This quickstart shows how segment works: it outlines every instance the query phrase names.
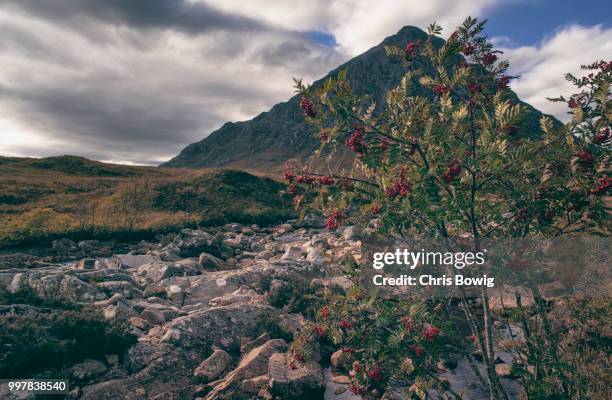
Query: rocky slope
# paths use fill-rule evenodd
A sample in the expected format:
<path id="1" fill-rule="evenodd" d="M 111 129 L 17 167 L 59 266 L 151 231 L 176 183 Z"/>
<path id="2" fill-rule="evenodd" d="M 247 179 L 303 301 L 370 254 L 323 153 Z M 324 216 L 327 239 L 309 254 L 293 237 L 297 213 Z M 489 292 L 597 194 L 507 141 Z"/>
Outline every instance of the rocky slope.
<path id="1" fill-rule="evenodd" d="M 298 104 L 299 100 L 298 96 L 294 96 L 286 102 L 278 103 L 267 112 L 263 112 L 251 120 L 238 122 L 228 122 L 201 141 L 188 146 L 178 155 L 162 165 L 173 167 L 228 167 L 267 172 L 279 172 L 285 160 L 292 158 L 307 160 L 319 146 L 311 127 L 306 124 Z M 319 86 L 326 78 L 336 76 L 340 70 L 347 69 L 349 79 L 355 92 L 361 95 L 371 95 L 379 105 L 385 93 L 398 84 L 403 74 L 401 64 L 387 56 L 384 46 L 393 45 L 404 47 L 406 43 L 426 38 L 426 33 L 415 27 L 406 26 L 396 34 L 386 38 L 383 42 L 335 69 L 312 85 Z M 538 121 L 542 113 L 527 105 L 528 114 L 526 123 L 518 129 L 524 133 L 540 132 Z M 422 95 L 429 95 L 429 91 L 424 90 Z"/>
<path id="2" fill-rule="evenodd" d="M 321 362 L 309 362 L 293 369 L 288 366 L 287 354 L 292 336 L 304 323 L 304 315 L 272 300 L 272 293 L 294 281 L 304 285 L 333 285 L 345 290 L 352 284 L 343 276 L 328 276 L 329 267 L 348 257 L 360 258 L 360 241 L 355 229 L 348 227 L 335 232 L 324 231 L 321 218 L 309 216 L 306 223 L 289 223 L 270 228 L 232 224 L 208 230 L 186 230 L 160 243 L 142 242 L 110 257 L 95 256 L 105 244 L 96 242 L 78 243 L 63 239 L 54 243 L 54 255 L 41 260 L 34 255 L 10 254 L 1 256 L 0 290 L 12 293 L 28 290 L 45 300 L 63 299 L 99 310 L 108 321 L 127 321 L 138 341 L 123 354 L 107 354 L 100 359 L 86 358 L 55 372 L 56 376 L 70 377 L 70 398 L 93 399 L 360 399 L 350 393 L 341 350 L 321 356 Z M 486 398 L 469 362 L 460 357 L 447 367 L 441 367 L 440 377 L 472 399 Z M 31 305 L 9 304 L 0 307 L 0 318 L 35 312 L 54 312 Z M 411 382 L 396 382 L 386 395 L 387 399 L 405 399 Z M 500 350 L 499 371 L 510 374 L 511 357 Z M 497 335 L 508 335 L 506 326 L 498 324 Z M 515 388 L 513 380 L 503 379 L 510 390 Z M 6 393 L 0 393 L 1 398 L 16 398 Z M 514 335 L 520 333 L 520 328 L 513 327 Z"/>

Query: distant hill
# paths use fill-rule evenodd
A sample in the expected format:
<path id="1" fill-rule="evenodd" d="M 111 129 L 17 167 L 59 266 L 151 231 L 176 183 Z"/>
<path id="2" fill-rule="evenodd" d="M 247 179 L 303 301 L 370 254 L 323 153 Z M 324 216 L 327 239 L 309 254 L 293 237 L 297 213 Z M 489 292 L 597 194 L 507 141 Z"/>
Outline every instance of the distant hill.
<path id="1" fill-rule="evenodd" d="M 228 122 L 201 141 L 188 145 L 176 157 L 161 165 L 171 167 L 230 167 L 269 173 L 279 172 L 287 159 L 294 158 L 304 160 L 310 158 L 319 145 L 312 128 L 306 124 L 299 106 L 299 96 L 295 95 L 287 101 L 275 105 L 268 111 L 260 114 L 251 120 L 239 122 Z M 326 78 L 336 76 L 340 70 L 346 69 L 354 91 L 361 95 L 370 95 L 380 104 L 385 92 L 398 85 L 404 72 L 400 63 L 387 56 L 384 46 L 389 45 L 405 46 L 406 43 L 426 38 L 427 34 L 418 28 L 407 26 L 394 35 L 386 38 L 383 42 L 335 69 L 323 78 L 313 83 L 316 86 L 321 85 Z M 527 104 L 527 115 L 525 124 L 518 129 L 527 133 L 540 132 L 539 123 L 541 113 Z M 431 91 L 423 90 L 423 95 L 431 95 Z"/>
<path id="2" fill-rule="evenodd" d="M 286 184 L 273 179 L 256 176 L 243 171 L 208 169 L 187 169 L 129 166 L 103 163 L 72 156 L 62 156 L 37 159 L 0 157 L 0 247 L 25 246 L 45 243 L 60 236 L 77 239 L 96 238 L 132 238 L 149 237 L 160 232 L 198 225 L 214 225 L 232 222 L 253 223 L 263 225 L 282 222 L 295 216 L 290 198 L 282 193 Z"/>
<path id="3" fill-rule="evenodd" d="M 135 176 L 149 174 L 157 174 L 161 172 L 157 169 L 152 167 L 131 166 L 105 163 L 86 159 L 82 157 L 69 155 L 39 158 L 0 157 L 0 172 L 8 173 L 13 172 L 21 173 L 28 169 L 43 171 L 52 171 L 59 172 L 71 175 L 110 177 L 120 177 Z"/>

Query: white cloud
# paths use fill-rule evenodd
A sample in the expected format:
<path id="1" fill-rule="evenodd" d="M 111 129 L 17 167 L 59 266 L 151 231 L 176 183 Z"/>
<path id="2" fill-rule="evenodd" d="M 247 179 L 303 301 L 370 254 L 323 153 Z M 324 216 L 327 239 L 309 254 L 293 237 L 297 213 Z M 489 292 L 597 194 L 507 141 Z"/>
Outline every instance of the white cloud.
<path id="1" fill-rule="evenodd" d="M 560 29 L 537 45 L 502 49 L 506 58 L 511 62 L 511 73 L 522 77 L 512 83 L 511 88 L 518 94 L 520 98 L 543 112 L 551 114 L 565 121 L 572 118 L 567 114 L 568 108 L 564 103 L 552 103 L 546 100 L 546 97 L 566 96 L 574 92 L 572 85 L 564 79 L 564 75 L 569 72 L 581 77 L 585 74 L 580 69 L 580 65 L 589 64 L 595 61 L 612 56 L 612 29 L 606 29 L 600 25 L 589 27 L 574 25 Z"/>
<path id="2" fill-rule="evenodd" d="M 378 0 L 374 1 L 352 0 L 296 0 L 292 1 L 276 0 L 225 0 L 221 2 L 210 0 L 200 0 L 232 12 L 237 12 L 243 15 L 264 20 L 269 23 L 289 29 L 318 30 L 333 34 L 342 50 L 353 56 L 358 54 L 377 44 L 406 25 L 425 27 L 435 20 L 445 28 L 455 28 L 467 15 L 482 16 L 487 7 L 506 0 L 427 0 Z"/>

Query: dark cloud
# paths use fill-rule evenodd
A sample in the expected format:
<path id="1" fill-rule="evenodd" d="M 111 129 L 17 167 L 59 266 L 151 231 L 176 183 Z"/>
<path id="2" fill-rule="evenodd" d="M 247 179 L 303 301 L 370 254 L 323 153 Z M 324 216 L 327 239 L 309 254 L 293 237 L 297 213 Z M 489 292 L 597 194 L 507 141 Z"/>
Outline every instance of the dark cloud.
<path id="1" fill-rule="evenodd" d="M 187 144 L 200 140 L 226 122 L 246 119 L 293 95 L 291 76 L 319 77 L 344 60 L 337 51 L 311 39 L 310 33 L 278 29 L 248 18 L 219 11 L 201 2 L 161 0 L 0 0 L 0 127 L 25 136 L 23 140 L 0 141 L 0 154 L 35 156 L 73 154 L 101 160 L 127 161 L 145 164 L 157 164 L 174 156 Z"/>
<path id="2" fill-rule="evenodd" d="M 126 24 L 133 28 L 151 28 L 172 29 L 192 34 L 202 33 L 213 30 L 252 31 L 270 29 L 257 20 L 242 16 L 223 12 L 215 9 L 202 2 L 192 2 L 185 0 L 21 0 L 17 1 L 3 0 L 0 5 L 21 9 L 34 16 L 47 20 L 54 20 L 60 22 L 85 17 L 113 24 Z"/>

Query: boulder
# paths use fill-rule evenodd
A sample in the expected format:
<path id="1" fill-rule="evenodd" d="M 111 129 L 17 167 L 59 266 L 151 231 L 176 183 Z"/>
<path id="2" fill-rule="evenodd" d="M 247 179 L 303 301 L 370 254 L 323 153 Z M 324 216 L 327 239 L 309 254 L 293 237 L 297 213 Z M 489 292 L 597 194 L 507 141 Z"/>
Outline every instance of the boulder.
<path id="1" fill-rule="evenodd" d="M 175 238 L 172 243 L 164 249 L 175 253 L 182 257 L 196 257 L 203 252 L 216 252 L 218 246 L 216 246 L 217 242 L 214 236 L 204 231 L 198 230 L 184 229 Z"/>
<path id="2" fill-rule="evenodd" d="M 323 371 L 320 365 L 315 362 L 309 362 L 300 364 L 294 369 L 289 367 L 288 353 L 276 353 L 271 356 L 269 360 L 268 375 L 268 386 L 271 394 L 283 398 L 294 398 L 323 399 L 323 395 L 325 390 L 324 383 Z"/>
<path id="3" fill-rule="evenodd" d="M 243 380 L 240 385 L 240 393 L 247 395 L 254 395 L 258 394 L 261 389 L 267 387 L 268 378 L 266 374 Z"/>
<path id="4" fill-rule="evenodd" d="M 170 285 L 166 290 L 166 294 L 167 298 L 173 301 L 178 303 L 182 303 L 184 299 L 187 294 L 183 288 L 178 285 Z"/>
<path id="5" fill-rule="evenodd" d="M 159 325 L 163 324 L 166 320 L 166 318 L 164 314 L 161 310 L 152 308 L 147 308 L 142 312 L 141 317 L 141 318 L 145 320 L 152 325 Z"/>
<path id="6" fill-rule="evenodd" d="M 54 240 L 52 242 L 52 249 L 57 253 L 63 254 L 78 251 L 79 249 L 78 245 L 72 240 L 65 238 Z"/>
<path id="7" fill-rule="evenodd" d="M 91 270 L 95 269 L 96 259 L 87 258 L 81 260 L 76 264 L 75 268 L 79 270 Z"/>
<path id="8" fill-rule="evenodd" d="M 96 284 L 96 288 L 97 287 L 108 293 L 109 292 L 116 294 L 122 294 L 125 298 L 129 299 L 136 298 L 142 298 L 143 292 L 133 286 L 128 282 L 124 281 L 106 281 L 104 282 L 100 282 Z"/>
<path id="9" fill-rule="evenodd" d="M 108 265 L 112 268 L 122 269 L 129 268 L 136 268 L 142 266 L 142 265 L 159 261 L 159 257 L 151 255 L 140 255 L 123 254 L 119 255 L 116 255 L 109 260 Z"/>
<path id="10" fill-rule="evenodd" d="M 315 266 L 322 266 L 324 263 L 325 259 L 322 251 L 321 248 L 315 246 L 311 246 L 307 248 L 307 252 L 306 261 L 307 261 Z"/>
<path id="11" fill-rule="evenodd" d="M 295 246 L 288 245 L 286 248 L 285 253 L 281 256 L 281 260 L 287 260 L 296 261 L 302 259 L 305 253 L 304 249 L 300 246 Z"/>
<path id="12" fill-rule="evenodd" d="M 137 390 L 131 390 L 123 379 L 116 379 L 114 380 L 107 381 L 84 387 L 80 399 L 85 400 L 117 400 L 121 399 L 130 400 L 145 400 L 144 394 Z"/>
<path id="13" fill-rule="evenodd" d="M 95 250 L 100 246 L 100 242 L 97 240 L 84 240 L 78 242 L 78 247 L 85 252 L 90 252 Z"/>
<path id="14" fill-rule="evenodd" d="M 209 348 L 213 345 L 219 345 L 227 347 L 238 343 L 238 338 L 242 336 L 252 336 L 259 335 L 262 323 L 266 318 L 270 318 L 276 310 L 270 306 L 249 304 L 233 304 L 228 306 L 218 307 L 193 312 L 185 316 L 179 317 L 164 326 L 164 333 L 161 339 L 161 343 L 170 343 L 182 347 Z"/>
<path id="15" fill-rule="evenodd" d="M 82 362 L 73 366 L 71 369 L 71 376 L 75 379 L 79 381 L 85 381 L 89 380 L 106 372 L 107 368 L 103 362 L 96 360 L 91 359 L 87 359 Z"/>
<path id="16" fill-rule="evenodd" d="M 206 253 L 201 253 L 198 260 L 198 263 L 201 268 L 208 270 L 219 270 L 223 268 L 224 264 L 223 260 L 220 259 L 210 254 Z"/>
<path id="17" fill-rule="evenodd" d="M 194 376 L 202 379 L 207 382 L 215 380 L 224 372 L 225 372 L 232 362 L 232 357 L 226 352 L 220 349 L 216 349 L 213 353 L 196 368 L 194 372 Z"/>
<path id="18" fill-rule="evenodd" d="M 128 320 L 131 325 L 144 331 L 148 330 L 150 326 L 150 324 L 145 320 L 139 317 L 133 316 Z"/>
<path id="19" fill-rule="evenodd" d="M 242 354 L 244 354 L 248 353 L 255 348 L 260 346 L 264 344 L 271 339 L 270 335 L 267 331 L 257 338 L 242 345 L 241 344 L 240 350 Z"/>
<path id="20" fill-rule="evenodd" d="M 108 298 L 103 292 L 95 288 L 89 284 L 72 275 L 60 274 L 51 274 L 43 275 L 40 273 L 36 272 L 27 274 L 16 274 L 10 287 L 9 290 L 27 285 L 39 296 L 45 299 L 63 299 L 78 302 L 92 302 Z"/>
<path id="21" fill-rule="evenodd" d="M 342 350 L 338 350 L 331 355 L 330 362 L 332 366 L 335 370 L 348 370 L 354 360 L 354 358 L 350 352 L 345 352 Z"/>
<path id="22" fill-rule="evenodd" d="M 301 226 L 308 228 L 311 228 L 320 229 L 325 227 L 325 218 L 320 214 L 312 213 L 310 213 L 305 215 L 301 222 Z"/>
<path id="23" fill-rule="evenodd" d="M 241 383 L 245 380 L 260 376 L 266 374 L 268 367 L 268 361 L 273 354 L 278 353 L 285 352 L 288 347 L 287 343 L 281 339 L 274 339 L 268 341 L 263 345 L 254 349 L 243 357 L 236 369 L 229 373 L 205 398 L 209 400 L 215 400 L 221 398 L 234 396 L 240 398 Z"/>

